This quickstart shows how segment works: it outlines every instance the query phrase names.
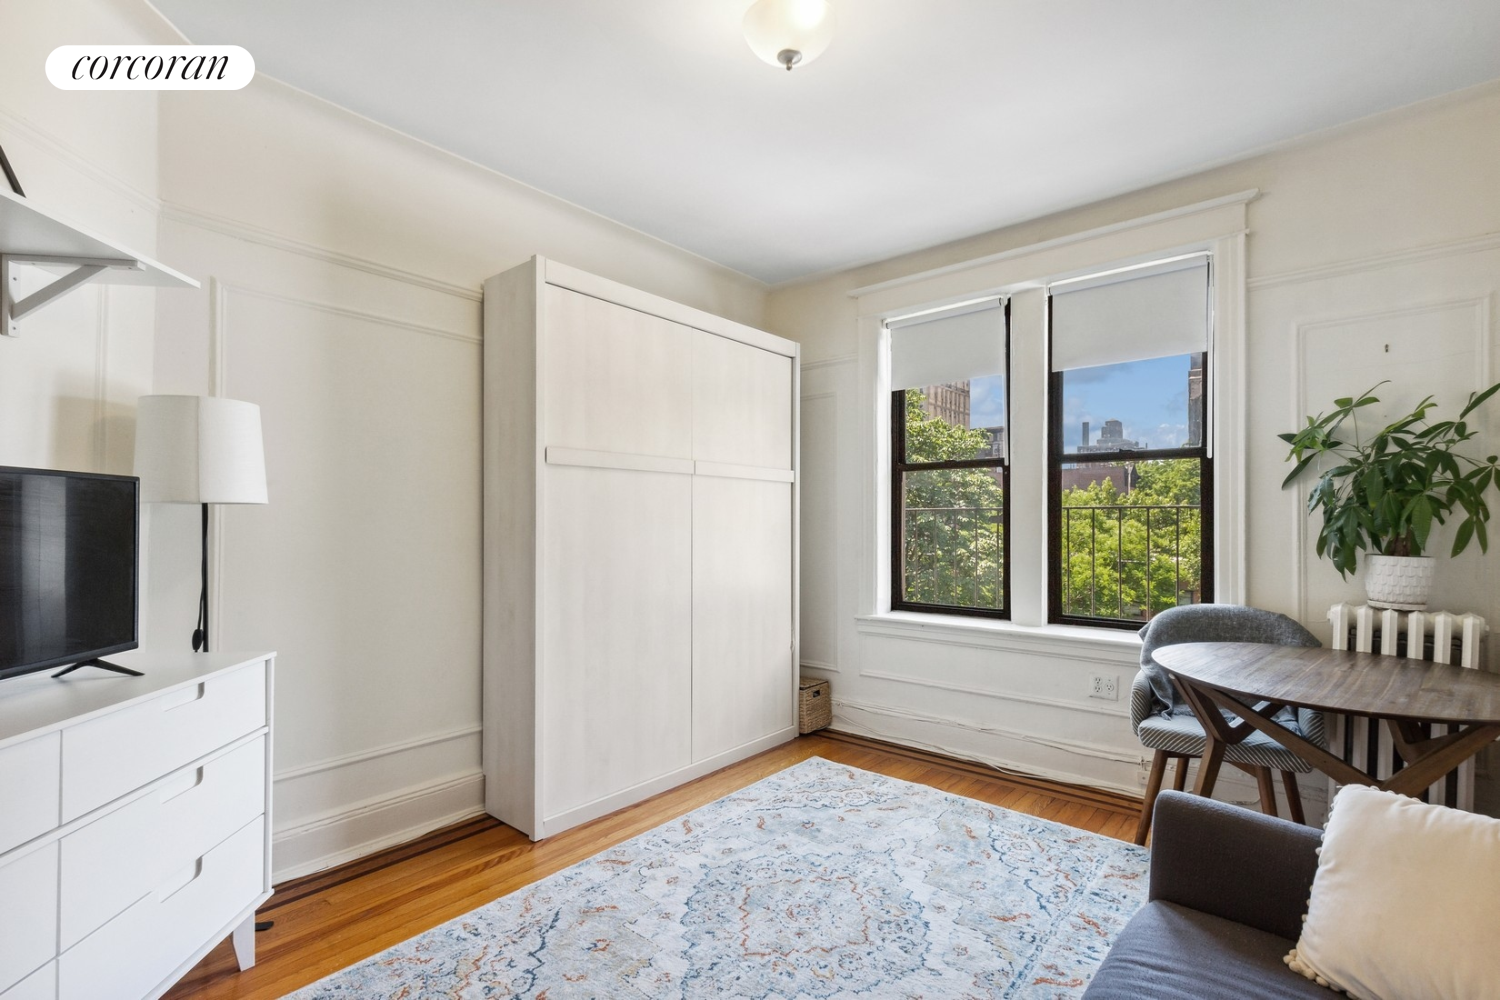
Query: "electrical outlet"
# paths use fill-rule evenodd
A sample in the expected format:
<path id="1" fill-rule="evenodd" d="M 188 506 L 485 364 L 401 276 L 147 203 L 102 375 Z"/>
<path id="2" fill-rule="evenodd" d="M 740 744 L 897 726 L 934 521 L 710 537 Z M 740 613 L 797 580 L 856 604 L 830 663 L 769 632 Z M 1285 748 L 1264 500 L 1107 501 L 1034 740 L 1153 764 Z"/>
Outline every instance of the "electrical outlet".
<path id="1" fill-rule="evenodd" d="M 1118 700 L 1118 678 L 1112 675 L 1094 674 L 1091 679 L 1090 697 L 1103 700 Z"/>

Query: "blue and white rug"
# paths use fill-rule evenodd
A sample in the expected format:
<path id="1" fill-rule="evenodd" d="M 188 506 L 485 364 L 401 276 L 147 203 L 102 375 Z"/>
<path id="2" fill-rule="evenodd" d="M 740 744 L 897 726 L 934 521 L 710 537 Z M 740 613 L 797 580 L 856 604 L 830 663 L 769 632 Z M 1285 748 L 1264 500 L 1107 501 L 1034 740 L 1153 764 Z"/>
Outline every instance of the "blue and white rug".
<path id="1" fill-rule="evenodd" d="M 1080 996 L 1123 924 L 1145 900 L 1147 856 L 1145 849 L 919 785 L 813 758 L 385 951 L 292 995 L 299 1000 L 319 998 L 403 1000 L 494 998 L 650 1000 L 853 998 L 1055 998 Z"/>

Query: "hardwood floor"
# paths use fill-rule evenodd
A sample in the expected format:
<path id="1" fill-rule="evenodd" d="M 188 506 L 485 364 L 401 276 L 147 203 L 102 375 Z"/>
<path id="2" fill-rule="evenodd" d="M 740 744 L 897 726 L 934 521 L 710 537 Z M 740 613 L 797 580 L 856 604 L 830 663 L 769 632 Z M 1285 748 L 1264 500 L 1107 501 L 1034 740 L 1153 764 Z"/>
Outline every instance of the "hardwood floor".
<path id="1" fill-rule="evenodd" d="M 212 952 L 166 997 L 249 1000 L 271 1000 L 691 810 L 813 756 L 915 782 L 1125 840 L 1133 835 L 1140 800 L 1017 776 L 915 750 L 825 731 L 798 739 L 639 804 L 535 844 L 516 831 L 488 817 L 477 818 L 359 861 L 281 885 L 259 915 L 275 926 L 257 935 L 258 964 L 247 973 L 238 972 L 227 940 Z"/>

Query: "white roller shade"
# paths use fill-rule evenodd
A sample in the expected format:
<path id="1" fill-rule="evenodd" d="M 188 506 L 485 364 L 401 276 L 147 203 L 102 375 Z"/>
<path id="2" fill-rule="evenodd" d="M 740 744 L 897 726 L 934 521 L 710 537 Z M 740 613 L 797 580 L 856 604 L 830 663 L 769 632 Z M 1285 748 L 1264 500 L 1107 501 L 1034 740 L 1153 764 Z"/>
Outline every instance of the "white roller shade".
<path id="1" fill-rule="evenodd" d="M 1192 258 L 1053 287 L 1052 302 L 1052 371 L 1059 371 L 1204 352 L 1208 349 L 1209 312 L 1208 263 L 1205 257 Z"/>
<path id="2" fill-rule="evenodd" d="M 1006 370 L 1006 335 L 1004 313 L 1000 300 L 991 300 L 938 313 L 888 322 L 891 333 L 891 390 L 914 388 L 1004 374 Z"/>

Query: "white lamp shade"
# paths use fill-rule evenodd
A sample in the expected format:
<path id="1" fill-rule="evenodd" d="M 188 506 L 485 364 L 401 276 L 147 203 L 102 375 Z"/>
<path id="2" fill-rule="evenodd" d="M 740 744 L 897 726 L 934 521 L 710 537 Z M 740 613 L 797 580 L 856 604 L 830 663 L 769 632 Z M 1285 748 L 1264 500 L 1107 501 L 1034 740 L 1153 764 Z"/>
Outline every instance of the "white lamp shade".
<path id="1" fill-rule="evenodd" d="M 801 54 L 796 66 L 804 66 L 823 53 L 831 42 L 834 29 L 834 12 L 828 0 L 758 0 L 745 14 L 741 27 L 750 47 L 759 58 L 773 65 L 783 65 L 779 54 L 788 49 Z"/>
<path id="2" fill-rule="evenodd" d="M 141 479 L 141 501 L 169 503 L 264 504 L 268 501 L 259 406 L 248 402 L 207 396 L 155 395 L 139 398 L 134 472 Z"/>

